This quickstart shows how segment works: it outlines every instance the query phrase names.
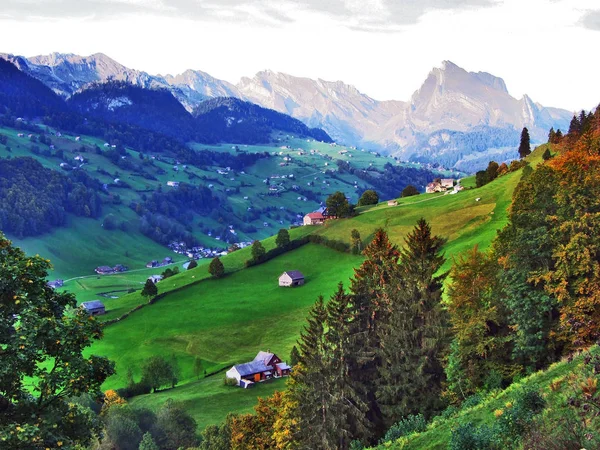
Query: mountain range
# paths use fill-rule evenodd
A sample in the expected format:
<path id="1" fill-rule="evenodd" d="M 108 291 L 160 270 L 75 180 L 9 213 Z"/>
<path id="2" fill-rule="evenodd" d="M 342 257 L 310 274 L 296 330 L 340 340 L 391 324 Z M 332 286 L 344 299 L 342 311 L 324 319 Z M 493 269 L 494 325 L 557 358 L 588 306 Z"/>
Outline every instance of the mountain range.
<path id="1" fill-rule="evenodd" d="M 520 99 L 512 98 L 503 79 L 485 72 L 469 72 L 448 61 L 431 71 L 421 86 L 408 101 L 376 100 L 345 83 L 298 77 L 268 70 L 260 72 L 251 78 L 243 77 L 237 85 L 215 78 L 204 72 L 188 70 L 179 75 L 154 75 L 127 68 L 101 53 L 85 57 L 71 54 L 53 54 L 28 58 L 0 53 L 23 71 L 40 80 L 62 97 L 69 97 L 93 83 L 114 80 L 123 81 L 140 87 L 168 89 L 190 113 L 208 99 L 218 97 L 233 97 L 287 114 L 302 121 L 310 127 L 322 128 L 336 141 L 380 151 L 409 160 L 440 163 L 450 167 L 465 168 L 475 159 L 485 161 L 489 154 L 502 155 L 498 159 L 515 157 L 521 130 L 524 126 L 528 128 L 533 141 L 544 141 L 551 127 L 566 130 L 573 113 L 562 109 L 542 106 L 525 95 Z"/>

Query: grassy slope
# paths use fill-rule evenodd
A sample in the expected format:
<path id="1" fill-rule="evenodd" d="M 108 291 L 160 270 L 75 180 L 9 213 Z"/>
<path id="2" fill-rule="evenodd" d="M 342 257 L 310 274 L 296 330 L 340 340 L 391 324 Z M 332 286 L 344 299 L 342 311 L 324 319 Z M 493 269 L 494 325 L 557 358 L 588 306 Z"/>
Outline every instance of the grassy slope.
<path id="1" fill-rule="evenodd" d="M 223 378 L 219 376 L 214 376 L 189 383 L 183 386 L 151 394 L 136 397 L 129 401 L 135 407 L 144 407 L 156 410 L 160 408 L 168 398 L 181 403 L 186 410 L 194 417 L 198 425 L 197 431 L 201 431 L 208 425 L 220 423 L 230 412 L 239 413 L 245 413 L 254 412 L 253 408 L 257 402 L 257 397 L 267 397 L 271 395 L 277 390 L 285 389 L 285 379 L 280 379 L 256 384 L 253 389 L 241 389 L 223 385 Z"/>
<path id="2" fill-rule="evenodd" d="M 547 402 L 547 408 L 555 414 L 565 407 L 565 392 L 567 384 L 562 385 L 561 389 L 553 392 L 548 385 L 553 381 L 562 380 L 571 374 L 579 374 L 582 366 L 581 356 L 570 362 L 564 361 L 553 364 L 547 370 L 537 372 L 501 391 L 489 393 L 481 403 L 473 407 L 461 410 L 455 415 L 447 419 L 437 418 L 432 421 L 425 432 L 412 435 L 380 447 L 398 450 L 420 450 L 424 449 L 437 450 L 446 449 L 451 436 L 451 432 L 457 425 L 470 422 L 479 425 L 485 424 L 492 425 L 496 419 L 494 411 L 506 409 L 506 403 L 514 403 L 517 393 L 524 389 L 539 390 Z M 599 348 L 595 347 L 592 352 L 597 353 Z"/>
<path id="3" fill-rule="evenodd" d="M 311 244 L 281 256 L 264 264 L 234 273 L 221 280 L 210 279 L 175 292 L 154 304 L 133 314 L 125 320 L 105 328 L 105 338 L 92 347 L 93 353 L 107 356 L 116 362 L 118 373 L 104 384 L 106 388 L 124 386 L 126 370 L 130 367 L 138 378 L 143 360 L 153 355 L 176 356 L 181 369 L 183 381 L 193 379 L 192 367 L 195 357 L 201 357 L 205 368 L 209 372 L 252 359 L 259 350 L 270 349 L 286 359 L 304 323 L 308 309 L 320 294 L 330 295 L 340 280 L 347 280 L 353 273 L 353 267 L 360 263 L 361 257 L 339 253 L 321 246 Z M 293 289 L 279 288 L 277 280 L 283 270 L 302 270 L 307 280 L 304 286 Z"/>
<path id="4" fill-rule="evenodd" d="M 463 191 L 456 195 L 422 194 L 418 196 L 400 199 L 398 206 L 389 206 L 383 203 L 350 220 L 338 220 L 329 223 L 317 232 L 329 238 L 350 242 L 350 231 L 355 228 L 359 231 L 363 240 L 367 240 L 377 228 L 382 227 L 387 231 L 393 242 L 402 245 L 407 234 L 419 218 L 424 217 L 431 225 L 434 233 L 447 238 L 449 242 L 445 247 L 447 257 L 457 254 L 477 244 L 482 248 L 488 247 L 496 234 L 507 222 L 507 209 L 510 204 L 513 191 L 520 178 L 521 172 L 519 171 L 500 178 L 479 189 Z M 445 268 L 449 268 L 451 261 L 449 257 Z"/>

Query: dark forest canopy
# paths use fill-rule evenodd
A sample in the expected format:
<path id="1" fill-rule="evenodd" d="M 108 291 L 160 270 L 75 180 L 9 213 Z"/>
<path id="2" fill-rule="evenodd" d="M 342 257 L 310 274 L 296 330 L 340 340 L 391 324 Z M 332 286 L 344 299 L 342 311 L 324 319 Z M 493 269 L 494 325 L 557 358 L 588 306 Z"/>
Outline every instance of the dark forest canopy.
<path id="1" fill-rule="evenodd" d="M 82 172 L 76 174 L 77 182 L 73 176 L 68 176 L 56 171 L 44 168 L 40 163 L 32 158 L 0 159 L 0 229 L 20 237 L 37 235 L 48 231 L 53 227 L 65 225 L 67 212 L 78 216 L 96 218 L 101 215 L 102 203 L 97 191 L 98 183 Z"/>

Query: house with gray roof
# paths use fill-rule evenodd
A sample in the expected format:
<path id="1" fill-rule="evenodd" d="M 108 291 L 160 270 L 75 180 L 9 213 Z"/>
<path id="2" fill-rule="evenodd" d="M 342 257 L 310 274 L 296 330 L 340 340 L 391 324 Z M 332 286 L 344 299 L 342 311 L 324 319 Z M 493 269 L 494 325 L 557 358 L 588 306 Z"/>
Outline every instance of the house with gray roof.
<path id="1" fill-rule="evenodd" d="M 288 364 L 282 361 L 273 353 L 260 351 L 253 361 L 236 365 L 226 372 L 226 377 L 237 380 L 238 386 L 246 388 L 252 387 L 254 383 L 264 381 L 273 378 L 277 378 L 289 375 L 291 368 Z"/>
<path id="2" fill-rule="evenodd" d="M 83 302 L 80 306 L 87 312 L 91 315 L 94 316 L 101 315 L 105 314 L 105 307 L 103 303 L 101 301 L 97 300 L 92 300 L 94 301 Z"/>
<path id="3" fill-rule="evenodd" d="M 279 278 L 279 287 L 283 287 L 302 286 L 305 282 L 305 276 L 299 271 L 293 270 L 284 272 Z"/>

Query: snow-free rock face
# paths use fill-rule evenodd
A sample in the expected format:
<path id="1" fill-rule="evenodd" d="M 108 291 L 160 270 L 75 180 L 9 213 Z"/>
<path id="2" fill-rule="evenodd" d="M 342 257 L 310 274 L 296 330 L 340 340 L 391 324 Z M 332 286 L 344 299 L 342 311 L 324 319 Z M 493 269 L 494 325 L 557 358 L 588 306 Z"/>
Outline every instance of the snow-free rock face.
<path id="1" fill-rule="evenodd" d="M 533 101 L 526 95 L 519 99 L 511 97 L 503 79 L 484 72 L 468 72 L 449 61 L 444 61 L 441 66 L 432 70 L 422 85 L 408 101 L 378 101 L 359 91 L 353 86 L 344 83 L 298 77 L 266 70 L 258 73 L 252 78 L 244 78 L 236 85 L 215 78 L 204 72 L 189 70 L 179 75 L 155 76 L 128 68 L 100 53 L 85 57 L 55 53 L 50 55 L 27 58 L 9 55 L 0 55 L 12 61 L 22 70 L 39 79 L 58 93 L 66 97 L 94 82 L 112 80 L 123 81 L 146 88 L 168 88 L 188 111 L 192 111 L 208 98 L 223 97 L 236 97 L 289 115 L 302 121 L 310 127 L 322 127 L 334 140 L 351 145 L 358 145 L 385 151 L 409 159 L 437 162 L 452 166 L 472 153 L 480 153 L 484 150 L 514 146 L 522 128 L 527 126 L 534 141 L 544 141 L 550 127 L 567 129 L 572 113 L 558 108 L 547 108 Z"/>
<path id="2" fill-rule="evenodd" d="M 145 88 L 166 87 L 166 83 L 159 78 L 150 75 L 144 72 L 127 68 L 105 55 L 100 53 L 84 57 L 72 54 L 54 53 L 50 54 L 26 58 L 10 55 L 0 54 L 0 56 L 13 62 L 23 71 L 40 80 L 60 95 L 66 98 L 87 85 L 94 82 L 102 82 L 110 80 L 122 81 Z"/>
<path id="3" fill-rule="evenodd" d="M 253 78 L 242 78 L 237 87 L 243 97 L 254 103 L 286 113 L 303 121 L 312 127 L 327 128 L 330 136 L 336 140 L 350 144 L 361 142 L 376 128 L 380 127 L 404 109 L 404 102 L 380 102 L 358 91 L 355 87 L 339 81 L 334 82 L 297 77 L 270 71 L 258 72 Z"/>
<path id="4" fill-rule="evenodd" d="M 565 128 L 572 114 L 565 110 L 545 108 L 525 96 L 520 101 L 509 94 L 505 82 L 500 78 L 485 72 L 468 72 L 449 61 L 445 61 L 440 68 L 434 68 L 422 85 L 413 95 L 410 102 L 375 100 L 344 83 L 293 77 L 268 71 L 258 73 L 254 78 L 243 78 L 238 85 L 240 93 L 253 102 L 294 116 L 313 126 L 322 127 L 335 139 L 348 143 L 381 148 L 406 158 L 434 161 L 437 153 L 441 151 L 446 154 L 445 163 L 453 164 L 469 152 L 469 134 L 480 143 L 512 147 L 523 126 L 528 126 L 533 140 L 544 140 L 550 127 Z M 460 131 L 461 146 L 454 148 L 452 144 L 456 134 L 448 134 L 446 140 L 439 140 L 439 131 Z M 451 150 L 455 153 L 454 158 L 445 150 Z M 435 145 L 428 145 L 430 135 Z"/>

